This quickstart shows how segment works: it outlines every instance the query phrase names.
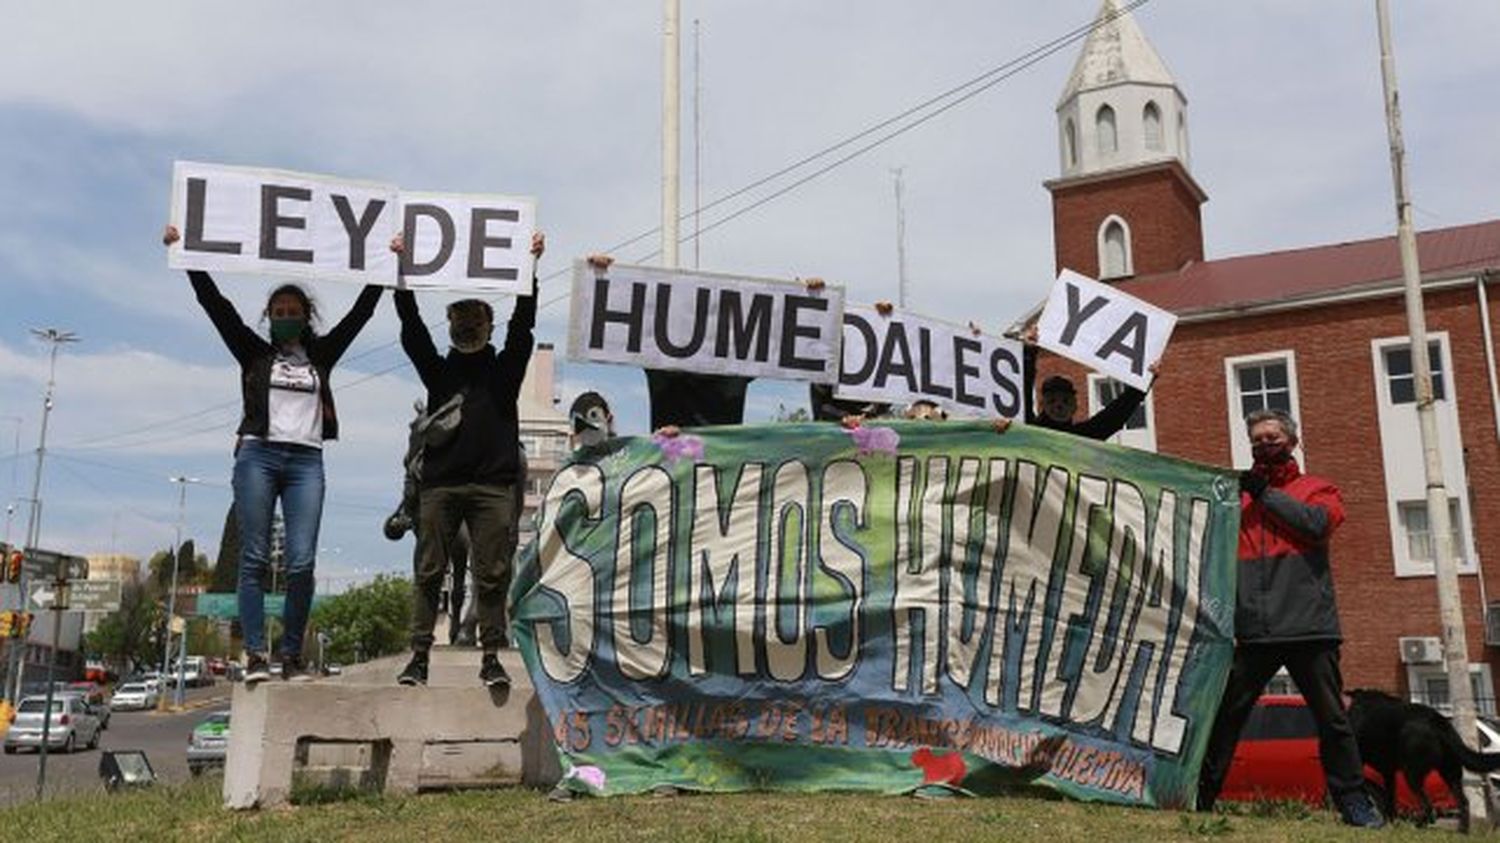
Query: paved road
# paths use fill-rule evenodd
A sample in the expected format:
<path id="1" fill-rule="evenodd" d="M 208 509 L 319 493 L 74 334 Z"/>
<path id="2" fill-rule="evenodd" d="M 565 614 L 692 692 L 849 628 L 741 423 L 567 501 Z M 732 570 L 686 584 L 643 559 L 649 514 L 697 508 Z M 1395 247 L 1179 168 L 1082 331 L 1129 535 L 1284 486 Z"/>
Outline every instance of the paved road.
<path id="1" fill-rule="evenodd" d="M 190 777 L 184 756 L 189 732 L 207 713 L 228 707 L 231 684 L 221 681 L 212 687 L 188 690 L 186 700 L 190 710 L 162 715 L 154 712 L 114 712 L 107 731 L 102 733 L 100 745 L 103 750 L 141 749 L 146 753 L 160 782 L 182 782 Z M 47 766 L 47 793 L 51 795 L 96 790 L 101 787 L 98 771 L 101 750 L 80 750 L 72 755 L 49 752 Z M 14 755 L 0 755 L 0 808 L 35 799 L 39 756 L 34 750 L 23 750 Z"/>

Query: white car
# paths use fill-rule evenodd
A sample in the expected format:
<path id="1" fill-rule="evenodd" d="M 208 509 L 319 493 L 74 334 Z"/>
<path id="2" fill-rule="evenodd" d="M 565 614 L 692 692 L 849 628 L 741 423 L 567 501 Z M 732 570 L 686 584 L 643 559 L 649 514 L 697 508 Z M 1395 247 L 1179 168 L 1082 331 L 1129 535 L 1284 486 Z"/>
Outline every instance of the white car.
<path id="1" fill-rule="evenodd" d="M 135 710 L 146 710 L 155 708 L 159 701 L 159 693 L 153 685 L 145 682 L 123 684 L 117 688 L 111 698 L 110 705 L 111 709 L 116 711 Z"/>
<path id="2" fill-rule="evenodd" d="M 3 748 L 6 754 L 12 754 L 21 748 L 40 748 L 45 728 L 49 750 L 55 749 L 67 754 L 81 747 L 95 748 L 99 745 L 101 722 L 82 697 L 68 695 L 55 696 L 51 703 L 51 725 L 44 724 L 47 710 L 47 699 L 43 696 L 24 697 L 17 708 L 15 717 L 5 737 Z"/>

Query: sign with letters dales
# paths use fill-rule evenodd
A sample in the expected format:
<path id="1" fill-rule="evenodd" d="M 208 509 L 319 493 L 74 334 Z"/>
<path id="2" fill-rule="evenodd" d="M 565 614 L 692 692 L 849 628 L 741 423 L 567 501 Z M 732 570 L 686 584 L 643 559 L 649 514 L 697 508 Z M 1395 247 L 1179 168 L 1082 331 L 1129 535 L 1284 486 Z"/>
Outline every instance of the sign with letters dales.
<path id="1" fill-rule="evenodd" d="M 535 201 L 527 197 L 402 192 L 392 185 L 332 178 L 304 173 L 179 161 L 174 164 L 170 221 L 179 228 L 181 239 L 169 247 L 169 266 L 174 268 L 259 273 L 422 289 L 528 294 L 534 269 L 529 243 L 535 227 Z M 405 249 L 399 260 L 388 244 L 397 232 L 404 234 Z"/>
<path id="2" fill-rule="evenodd" d="M 1193 805 L 1198 770 L 1231 660 L 1239 492 L 1233 476 L 1204 466 L 1023 426 L 998 434 L 986 422 L 895 422 L 847 430 L 831 424 L 791 424 L 699 429 L 675 437 L 623 438 L 577 452 L 551 483 L 538 514 L 538 538 L 523 554 L 512 594 L 514 630 L 557 743 L 567 788 L 595 794 L 639 793 L 660 784 L 707 791 L 761 789 L 908 792 L 931 786 L 983 793 L 1030 783 L 1084 799 L 1175 807 Z"/>
<path id="3" fill-rule="evenodd" d="M 1177 316 L 1113 287 L 1064 268 L 1054 284 L 1037 323 L 1039 345 L 1058 354 L 1088 366 L 1128 385 L 1144 391 L 1151 385 L 1150 365 L 1161 359 L 1176 323 Z"/>
<path id="4" fill-rule="evenodd" d="M 777 378 L 831 384 L 837 377 L 844 299 L 844 290 L 832 284 L 813 291 L 800 283 L 693 271 L 618 264 L 598 271 L 583 260 L 575 262 L 571 301 L 569 357 L 576 360 L 614 363 L 706 374 Z"/>
<path id="5" fill-rule="evenodd" d="M 896 311 L 884 313 L 873 307 L 846 307 L 844 314 L 842 365 L 835 396 L 844 399 L 883 402 L 931 401 L 961 415 L 1011 418 L 1022 415 L 1022 345 L 1018 341 L 1000 338 L 938 320 Z"/>

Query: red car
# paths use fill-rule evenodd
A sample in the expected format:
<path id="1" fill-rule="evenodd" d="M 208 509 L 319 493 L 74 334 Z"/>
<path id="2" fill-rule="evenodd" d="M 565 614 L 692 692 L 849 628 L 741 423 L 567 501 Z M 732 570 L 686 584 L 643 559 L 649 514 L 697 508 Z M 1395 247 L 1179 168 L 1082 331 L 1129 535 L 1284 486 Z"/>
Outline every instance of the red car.
<path id="1" fill-rule="evenodd" d="M 1313 716 L 1300 695 L 1267 695 L 1260 698 L 1245 725 L 1221 793 L 1221 799 L 1236 801 L 1254 801 L 1262 799 L 1292 799 L 1322 808 L 1326 803 L 1326 784 L 1319 758 L 1317 730 Z M 1456 811 L 1457 804 L 1438 774 L 1434 772 L 1427 777 L 1424 788 L 1437 812 Z M 1420 804 L 1401 774 L 1397 774 L 1397 808 L 1402 814 L 1421 815 Z M 1380 785 L 1382 777 L 1373 769 L 1366 765 L 1365 774 L 1367 781 Z"/>

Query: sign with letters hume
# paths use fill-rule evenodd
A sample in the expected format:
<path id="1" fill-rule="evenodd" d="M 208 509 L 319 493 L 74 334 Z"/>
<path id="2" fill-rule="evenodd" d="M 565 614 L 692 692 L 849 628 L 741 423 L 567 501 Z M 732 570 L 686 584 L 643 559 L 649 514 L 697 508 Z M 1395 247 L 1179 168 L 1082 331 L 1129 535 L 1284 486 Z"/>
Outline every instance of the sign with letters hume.
<path id="1" fill-rule="evenodd" d="M 256 273 L 420 289 L 527 294 L 534 269 L 529 245 L 535 225 L 535 201 L 526 197 L 401 192 L 393 185 L 348 180 L 288 171 L 178 161 L 174 165 L 170 219 L 183 236 L 169 247 L 168 260 L 172 268 Z M 406 248 L 399 260 L 388 246 L 396 233 L 403 233 Z"/>
<path id="2" fill-rule="evenodd" d="M 1038 345 L 1094 369 L 1128 385 L 1144 391 L 1150 387 L 1152 377 L 1148 367 L 1161 358 L 1177 321 L 1175 315 L 1128 294 L 1113 286 L 1101 283 L 1065 268 L 1054 284 L 1038 323 Z"/>
<path id="3" fill-rule="evenodd" d="M 759 789 L 906 792 L 932 786 L 985 794 L 1028 783 L 1084 799 L 1175 807 L 1193 806 L 1198 771 L 1231 661 L 1239 494 L 1233 473 L 1029 426 L 999 434 L 985 421 L 893 421 L 847 430 L 832 424 L 778 424 L 700 429 L 676 437 L 622 438 L 575 452 L 544 494 L 535 542 L 522 554 L 512 591 L 513 626 L 563 763 L 565 787 L 596 794 L 634 793 L 663 784 L 707 792 Z"/>
<path id="4" fill-rule="evenodd" d="M 575 262 L 570 317 L 569 356 L 574 360 L 616 363 L 705 374 L 734 375 L 832 384 L 837 378 L 845 291 L 831 284 L 814 291 L 797 282 L 619 264 L 600 271 L 582 260 Z"/>

